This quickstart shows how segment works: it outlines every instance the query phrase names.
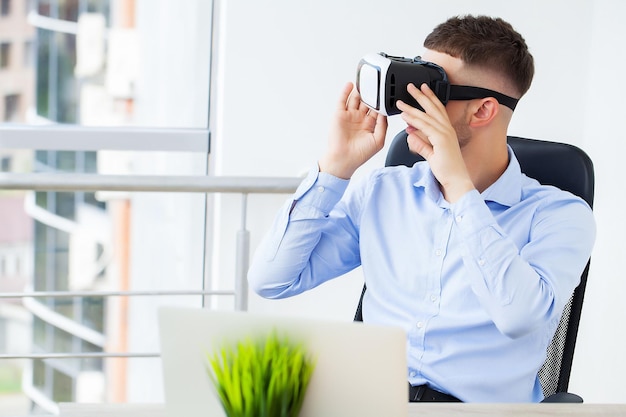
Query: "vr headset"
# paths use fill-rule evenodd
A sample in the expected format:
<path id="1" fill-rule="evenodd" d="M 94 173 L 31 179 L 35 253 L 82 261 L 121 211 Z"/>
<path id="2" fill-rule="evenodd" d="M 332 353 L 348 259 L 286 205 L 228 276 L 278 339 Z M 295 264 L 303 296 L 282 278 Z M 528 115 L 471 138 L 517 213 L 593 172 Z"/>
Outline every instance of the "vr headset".
<path id="1" fill-rule="evenodd" d="M 479 98 L 493 97 L 501 104 L 514 110 L 519 100 L 486 88 L 467 86 L 451 85 L 443 68 L 431 62 L 423 61 L 420 57 L 410 58 L 392 56 L 382 53 L 376 54 L 369 54 L 363 57 L 358 64 L 356 86 L 361 96 L 361 100 L 370 108 L 381 114 L 389 116 L 402 113 L 396 106 L 396 101 L 400 100 L 423 111 L 425 111 L 407 91 L 407 84 L 412 83 L 418 88 L 425 82 L 444 105 L 450 100 L 469 100 Z"/>

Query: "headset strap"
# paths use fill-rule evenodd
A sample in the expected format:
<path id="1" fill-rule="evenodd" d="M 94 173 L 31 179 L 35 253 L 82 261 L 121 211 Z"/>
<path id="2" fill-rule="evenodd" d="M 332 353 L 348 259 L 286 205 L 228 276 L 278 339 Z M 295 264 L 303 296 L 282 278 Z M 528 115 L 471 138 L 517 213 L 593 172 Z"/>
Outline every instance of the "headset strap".
<path id="1" fill-rule="evenodd" d="M 492 90 L 479 87 L 455 85 L 450 85 L 450 89 L 449 100 L 470 100 L 480 98 L 494 97 L 499 103 L 510 108 L 510 109 L 514 111 L 519 100 L 504 94 Z"/>

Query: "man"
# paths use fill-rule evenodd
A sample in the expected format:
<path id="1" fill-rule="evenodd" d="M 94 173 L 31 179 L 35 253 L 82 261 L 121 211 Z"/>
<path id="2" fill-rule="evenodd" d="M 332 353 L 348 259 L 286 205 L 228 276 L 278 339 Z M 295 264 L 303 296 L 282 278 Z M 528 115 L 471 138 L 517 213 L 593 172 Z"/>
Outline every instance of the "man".
<path id="1" fill-rule="evenodd" d="M 534 402 L 544 399 L 537 375 L 565 305 L 577 285 L 594 243 L 595 225 L 590 208 L 580 198 L 525 177 L 505 139 L 513 111 L 493 97 L 449 101 L 445 107 L 426 85 L 407 87 L 424 112 L 401 102 L 396 103 L 407 126 L 409 148 L 427 159 L 411 167 L 387 167 L 376 170 L 360 183 L 347 186 L 354 171 L 383 147 L 387 125 L 386 118 L 368 110 L 350 84 L 345 87 L 339 101 L 327 151 L 280 213 L 271 231 L 258 250 L 248 275 L 252 288 L 263 297 L 278 298 L 295 295 L 361 266 L 367 288 L 363 303 L 364 322 L 404 327 L 407 333 L 409 394 L 433 400 L 484 402 Z M 423 59 L 444 67 L 451 84 L 486 88 L 519 99 L 528 90 L 533 76 L 533 59 L 523 38 L 505 21 L 483 16 L 454 17 L 440 25 L 425 39 Z"/>

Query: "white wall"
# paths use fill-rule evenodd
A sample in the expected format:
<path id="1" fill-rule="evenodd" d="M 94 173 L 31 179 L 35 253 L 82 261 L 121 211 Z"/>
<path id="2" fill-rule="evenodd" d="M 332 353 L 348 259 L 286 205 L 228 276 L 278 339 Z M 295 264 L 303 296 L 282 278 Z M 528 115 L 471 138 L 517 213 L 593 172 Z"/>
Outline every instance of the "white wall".
<path id="1" fill-rule="evenodd" d="M 593 159 L 596 173 L 596 186 L 595 211 L 598 228 L 597 242 L 595 246 L 573 370 L 571 388 L 586 393 L 591 401 L 626 402 L 626 393 L 622 376 L 626 371 L 626 360 L 623 353 L 626 340 L 624 297 L 626 290 L 626 281 L 623 277 L 623 272 L 626 268 L 626 246 L 623 242 L 623 237 L 626 232 L 626 221 L 623 214 L 624 192 L 624 164 L 622 156 L 626 151 L 626 134 L 623 127 L 623 99 L 626 95 L 626 86 L 619 75 L 626 64 L 626 58 L 621 51 L 626 34 L 623 17 L 626 13 L 626 3 L 615 0 L 595 1 L 589 24 L 591 44 L 589 49 L 579 51 L 579 55 L 588 63 L 589 75 L 585 83 L 581 83 L 581 90 L 570 95 L 570 103 L 586 103 L 583 130 L 583 146 Z M 576 119 L 565 119 L 576 125 Z"/>
<path id="2" fill-rule="evenodd" d="M 537 73 L 533 87 L 518 107 L 510 134 L 555 140 L 576 144 L 589 152 L 597 169 L 597 193 L 595 209 L 598 225 L 598 239 L 594 254 L 570 388 L 590 402 L 626 402 L 622 375 L 626 374 L 626 363 L 621 354 L 626 338 L 622 323 L 626 317 L 620 298 L 626 285 L 619 275 L 625 266 L 624 246 L 619 238 L 626 233 L 626 224 L 619 211 L 624 198 L 620 181 L 620 153 L 626 146 L 621 120 L 621 97 L 626 96 L 621 78 L 626 59 L 621 52 L 626 33 L 622 20 L 626 10 L 626 3 L 618 0 L 529 0 L 522 2 L 506 2 L 494 0 L 452 0 L 435 2 L 391 0 L 382 1 L 342 0 L 293 1 L 289 0 L 221 0 L 220 5 L 220 35 L 214 92 L 219 101 L 212 146 L 211 170 L 218 175 L 292 176 L 302 174 L 314 163 L 325 147 L 330 117 L 342 84 L 354 78 L 357 60 L 366 53 L 383 51 L 399 55 L 418 55 L 422 50 L 422 41 L 434 26 L 452 15 L 467 13 L 497 15 L 511 22 L 525 37 L 535 57 Z M 251 294 L 249 310 L 351 319 L 362 283 L 358 272 L 290 300 L 268 301 Z M 234 242 L 230 240 L 239 224 L 239 214 L 223 210 L 217 220 L 221 249 L 213 273 L 218 277 L 233 276 Z M 274 213 L 286 196 L 251 196 L 248 226 L 251 230 L 253 250 L 269 226 Z M 399 120 L 390 120 L 390 135 L 404 128 Z M 382 153 L 361 170 L 382 165 Z M 225 196 L 224 208 L 237 201 Z"/>

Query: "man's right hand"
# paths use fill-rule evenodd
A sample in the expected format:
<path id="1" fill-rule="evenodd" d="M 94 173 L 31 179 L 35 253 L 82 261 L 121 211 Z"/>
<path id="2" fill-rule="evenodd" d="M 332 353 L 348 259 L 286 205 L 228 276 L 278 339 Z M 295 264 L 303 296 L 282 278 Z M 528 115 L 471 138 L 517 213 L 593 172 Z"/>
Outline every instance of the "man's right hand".
<path id="1" fill-rule="evenodd" d="M 342 92 L 336 111 L 334 120 L 331 128 L 327 153 L 320 159 L 319 164 L 320 172 L 325 172 L 340 178 L 349 179 L 355 171 L 375 154 L 383 148 L 387 129 L 387 121 L 386 116 L 381 115 L 370 109 L 361 101 L 360 95 L 352 83 L 347 83 Z"/>
<path id="2" fill-rule="evenodd" d="M 450 203 L 454 203 L 469 191 L 475 188 L 467 169 L 460 147 L 456 131 L 449 118 L 446 107 L 425 83 L 419 88 L 410 83 L 407 90 L 415 100 L 424 108 L 424 112 L 399 100 L 396 105 L 402 111 L 401 116 L 408 125 L 407 131 L 408 135 L 407 142 L 410 150 L 419 154 L 428 162 L 433 174 L 439 182 L 445 199 Z"/>

